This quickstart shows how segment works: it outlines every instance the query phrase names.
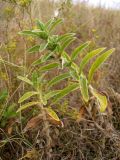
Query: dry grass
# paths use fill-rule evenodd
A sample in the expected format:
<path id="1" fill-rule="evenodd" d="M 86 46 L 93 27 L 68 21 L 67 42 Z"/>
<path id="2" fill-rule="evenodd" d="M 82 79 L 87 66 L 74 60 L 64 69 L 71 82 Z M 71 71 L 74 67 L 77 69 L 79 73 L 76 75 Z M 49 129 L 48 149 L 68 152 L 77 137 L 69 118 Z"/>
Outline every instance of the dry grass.
<path id="1" fill-rule="evenodd" d="M 95 48 L 98 46 L 105 46 L 111 48 L 116 48 L 116 52 L 102 68 L 100 72 L 102 75 L 100 81 L 98 76 L 98 83 L 100 88 L 105 89 L 109 96 L 110 106 L 104 115 L 97 113 L 94 119 L 91 110 L 86 110 L 84 117 L 81 122 L 77 122 L 71 118 L 66 113 L 64 116 L 60 114 L 62 120 L 64 124 L 64 128 L 63 128 L 50 124 L 51 147 L 46 146 L 45 127 L 44 129 L 43 123 L 40 122 L 36 128 L 24 133 L 23 130 L 29 120 L 38 112 L 33 110 L 28 111 L 16 118 L 8 119 L 5 127 L 0 127 L 0 160 L 20 160 L 21 157 L 26 157 L 22 159 L 49 160 L 91 160 L 120 160 L 120 118 L 119 114 L 120 110 L 120 60 L 120 50 L 119 46 L 120 38 L 120 11 L 112 10 L 106 10 L 102 8 L 95 8 L 89 7 L 84 3 L 75 5 L 55 3 L 48 1 L 40 0 L 32 1 L 32 5 L 27 10 L 18 6 L 2 1 L 0 5 L 2 14 L 0 23 L 2 27 L 0 29 L 2 33 L 0 40 L 2 48 L 0 55 L 10 62 L 20 65 L 25 64 L 23 65 L 29 66 L 33 59 L 38 57 L 38 55 L 28 57 L 25 51 L 27 47 L 31 46 L 36 42 L 32 39 L 22 39 L 17 33 L 24 28 L 34 27 L 34 19 L 39 18 L 44 21 L 45 21 L 54 16 L 54 13 L 57 7 L 59 7 L 59 15 L 57 16 L 64 18 L 64 23 L 56 32 L 62 33 L 71 31 L 77 33 L 78 43 L 84 42 L 88 40 L 92 40 L 92 47 Z M 27 87 L 23 85 L 20 85 L 16 77 L 25 71 L 16 69 L 5 64 L 3 65 L 0 64 L 0 90 L 7 89 L 9 93 L 9 97 L 5 103 L 1 103 L 0 109 L 3 111 L 11 104 L 16 103 L 17 107 L 19 107 L 17 103 L 19 97 Z M 68 98 L 68 104 L 72 107 L 79 109 L 81 106 L 79 98 L 79 94 L 71 94 Z M 15 14 L 7 17 L 4 9 L 9 6 L 14 10 Z M 4 46 L 13 46 L 6 50 Z M 90 106 L 95 107 L 92 102 Z M 71 51 L 72 47 L 67 50 Z M 72 44 L 76 46 L 78 44 Z"/>

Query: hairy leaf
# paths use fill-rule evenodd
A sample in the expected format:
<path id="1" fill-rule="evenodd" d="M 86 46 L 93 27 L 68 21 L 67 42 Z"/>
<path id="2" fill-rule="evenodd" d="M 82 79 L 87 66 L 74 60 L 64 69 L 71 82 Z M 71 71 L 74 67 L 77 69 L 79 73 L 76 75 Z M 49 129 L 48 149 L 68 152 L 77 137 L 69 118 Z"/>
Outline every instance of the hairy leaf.
<path id="1" fill-rule="evenodd" d="M 69 46 L 70 42 L 71 43 L 77 38 L 73 37 L 71 38 L 70 38 L 63 42 L 63 43 L 60 50 L 61 54 L 65 49 L 66 48 Z"/>
<path id="2" fill-rule="evenodd" d="M 38 19 L 36 20 L 37 26 L 38 26 L 40 30 L 44 31 L 45 29 L 45 24 L 39 20 Z"/>
<path id="3" fill-rule="evenodd" d="M 70 74 L 68 73 L 64 73 L 55 77 L 50 81 L 48 83 L 48 87 L 50 87 L 56 84 L 65 79 L 70 77 Z"/>
<path id="4" fill-rule="evenodd" d="M 41 45 L 36 45 L 32 47 L 27 50 L 29 53 L 39 52 L 40 46 Z"/>
<path id="5" fill-rule="evenodd" d="M 80 84 L 80 88 L 82 96 L 84 101 L 87 102 L 89 101 L 88 86 L 88 82 L 85 76 L 82 74 L 80 77 L 80 82 L 79 80 Z"/>
<path id="6" fill-rule="evenodd" d="M 28 103 L 23 105 L 16 111 L 19 112 L 31 106 L 39 104 L 41 102 L 30 102 Z"/>
<path id="7" fill-rule="evenodd" d="M 80 74 L 87 63 L 88 63 L 90 59 L 91 59 L 98 54 L 104 50 L 106 49 L 104 48 L 100 48 L 95 50 L 94 50 L 87 54 L 82 60 L 80 64 Z"/>
<path id="8" fill-rule="evenodd" d="M 59 65 L 59 63 L 55 62 L 56 63 L 51 63 L 41 67 L 39 70 L 41 72 L 48 71 L 52 69 L 57 68 Z"/>
<path id="9" fill-rule="evenodd" d="M 50 52 L 47 53 L 43 55 L 38 59 L 31 64 L 34 66 L 39 65 L 45 62 L 49 59 L 51 58 L 54 53 L 55 52 L 52 52 L 48 53 Z"/>
<path id="10" fill-rule="evenodd" d="M 45 94 L 45 99 L 48 100 L 56 95 L 61 91 L 59 90 L 53 90 L 55 91 L 51 91 Z"/>
<path id="11" fill-rule="evenodd" d="M 31 31 L 33 30 L 26 30 L 19 32 L 20 35 L 31 36 L 39 36 L 39 34 L 34 32 Z"/>
<path id="12" fill-rule="evenodd" d="M 34 95 L 39 94 L 38 92 L 30 91 L 32 92 L 28 92 L 23 95 L 19 100 L 18 103 L 21 103 L 29 98 Z"/>
<path id="13" fill-rule="evenodd" d="M 58 41 L 63 42 L 67 39 L 71 38 L 75 36 L 75 33 L 66 33 L 66 34 L 59 36 Z"/>
<path id="14" fill-rule="evenodd" d="M 73 91 L 79 88 L 79 84 L 75 83 L 73 84 L 72 84 L 68 86 L 59 92 L 55 97 L 53 101 L 54 104 L 56 102 L 67 95 Z"/>
<path id="15" fill-rule="evenodd" d="M 31 81 L 26 77 L 18 76 L 17 78 L 31 85 L 33 85 L 32 81 Z"/>
<path id="16" fill-rule="evenodd" d="M 78 47 L 72 52 L 71 59 L 74 60 L 77 58 L 77 57 L 81 52 L 82 51 L 86 48 L 87 48 L 90 43 L 90 41 L 87 42 Z"/>
<path id="17" fill-rule="evenodd" d="M 49 30 L 50 32 L 59 24 L 63 22 L 63 20 L 61 19 L 54 19 L 54 21 L 52 21 L 52 22 L 49 26 Z"/>
<path id="18" fill-rule="evenodd" d="M 92 80 L 94 73 L 101 65 L 104 61 L 106 61 L 109 56 L 115 51 L 114 47 L 113 49 L 111 49 L 107 51 L 98 57 L 92 65 L 89 71 L 88 79 L 90 83 L 91 79 Z"/>

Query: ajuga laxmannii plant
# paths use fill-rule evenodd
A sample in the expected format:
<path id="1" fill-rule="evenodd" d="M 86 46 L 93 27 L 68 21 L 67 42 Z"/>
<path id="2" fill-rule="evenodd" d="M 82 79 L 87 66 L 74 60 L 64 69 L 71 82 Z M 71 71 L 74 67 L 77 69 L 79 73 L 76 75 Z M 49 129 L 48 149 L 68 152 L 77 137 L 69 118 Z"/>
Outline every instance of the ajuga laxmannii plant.
<path id="1" fill-rule="evenodd" d="M 20 34 L 26 36 L 33 36 L 33 37 L 41 40 L 41 43 L 34 46 L 28 49 L 28 53 L 33 53 L 37 52 L 41 53 L 40 58 L 33 62 L 30 67 L 35 69 L 32 74 L 27 73 L 26 76 L 18 76 L 18 78 L 26 83 L 31 86 L 29 92 L 25 92 L 23 96 L 18 101 L 21 105 L 17 112 L 24 110 L 29 107 L 34 106 L 38 106 L 44 115 L 45 118 L 47 113 L 52 119 L 58 122 L 61 122 L 58 116 L 55 112 L 53 106 L 64 97 L 73 91 L 78 90 L 81 92 L 81 97 L 86 105 L 89 103 L 90 95 L 95 97 L 99 107 L 99 112 L 105 112 L 107 105 L 107 97 L 99 92 L 90 84 L 96 71 L 107 58 L 113 53 L 115 49 L 111 49 L 106 51 L 106 48 L 99 48 L 91 51 L 86 54 L 82 59 L 79 65 L 76 64 L 75 61 L 82 52 L 84 50 L 88 47 L 90 43 L 89 41 L 79 46 L 73 50 L 71 54 L 68 54 L 65 49 L 73 42 L 76 38 L 74 33 L 68 33 L 61 35 L 54 35 L 52 31 L 58 24 L 62 23 L 62 19 L 53 18 L 55 19 L 50 19 L 47 23 L 43 23 L 37 19 L 37 29 L 31 30 L 25 30 L 19 33 Z M 64 88 L 60 90 L 54 90 L 53 86 L 65 79 L 69 79 L 69 84 Z M 46 75 L 53 69 L 58 70 L 64 70 L 64 72 L 49 80 L 46 79 Z M 88 63 L 93 57 L 95 60 L 93 62 L 89 70 L 88 75 L 84 74 L 84 69 Z M 26 103 L 24 102 L 33 96 L 35 96 L 34 101 L 30 100 L 30 101 Z M 97 56 L 96 60 L 94 56 Z"/>

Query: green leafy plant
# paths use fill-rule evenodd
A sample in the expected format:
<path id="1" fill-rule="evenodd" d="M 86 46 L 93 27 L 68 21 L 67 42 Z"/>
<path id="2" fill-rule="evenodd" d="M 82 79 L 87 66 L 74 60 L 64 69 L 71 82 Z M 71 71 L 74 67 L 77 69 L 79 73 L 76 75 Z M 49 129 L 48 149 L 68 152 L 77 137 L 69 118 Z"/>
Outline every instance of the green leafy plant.
<path id="1" fill-rule="evenodd" d="M 32 47 L 27 50 L 30 54 L 37 52 L 40 54 L 40 58 L 36 60 L 31 64 L 30 68 L 33 68 L 34 70 L 31 76 L 29 76 L 29 72 L 26 76 L 18 76 L 18 78 L 27 84 L 31 86 L 29 91 L 24 93 L 22 97 L 20 97 L 18 103 L 22 104 L 17 112 L 19 112 L 29 107 L 37 105 L 44 114 L 49 114 L 54 120 L 59 119 L 57 115 L 51 107 L 56 104 L 67 95 L 75 90 L 79 90 L 81 93 L 81 97 L 86 106 L 88 104 L 91 97 L 91 95 L 95 97 L 99 107 L 100 112 L 105 112 L 107 105 L 107 97 L 95 89 L 91 84 L 94 74 L 96 71 L 110 55 L 114 52 L 115 48 L 105 51 L 106 48 L 100 48 L 91 51 L 86 54 L 81 60 L 80 64 L 76 64 L 75 62 L 78 58 L 80 54 L 83 54 L 83 51 L 90 45 L 89 41 L 79 46 L 73 50 L 71 54 L 67 53 L 66 49 L 72 42 L 76 40 L 75 33 L 66 33 L 62 35 L 54 35 L 53 30 L 58 24 L 62 23 L 62 19 L 55 18 L 50 20 L 46 23 L 40 22 L 42 21 L 37 20 L 37 29 L 33 30 L 25 30 L 19 33 L 20 35 L 29 36 L 33 36 L 33 37 L 41 40 L 41 43 L 36 45 Z M 68 80 L 68 84 L 65 88 L 58 90 L 53 89 L 55 84 L 61 83 L 61 80 Z M 86 75 L 84 69 L 90 60 L 96 56 L 97 54 L 97 58 L 93 62 L 89 70 L 88 75 Z M 52 71 L 63 72 L 54 77 L 52 79 L 46 78 Z M 34 96 L 33 100 L 30 99 Z"/>

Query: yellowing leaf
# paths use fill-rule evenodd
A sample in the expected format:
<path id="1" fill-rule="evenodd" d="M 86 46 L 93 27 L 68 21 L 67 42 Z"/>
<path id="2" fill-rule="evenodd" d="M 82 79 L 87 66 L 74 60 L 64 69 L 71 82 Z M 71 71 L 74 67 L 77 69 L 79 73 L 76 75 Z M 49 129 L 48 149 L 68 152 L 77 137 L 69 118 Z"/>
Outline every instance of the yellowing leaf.
<path id="1" fill-rule="evenodd" d="M 104 95 L 100 93 L 96 90 L 93 88 L 91 87 L 93 86 L 90 86 L 90 90 L 93 95 L 94 96 L 95 96 L 99 103 L 100 111 L 100 112 L 104 112 L 106 109 L 108 104 L 107 97 Z"/>
<path id="2" fill-rule="evenodd" d="M 46 110 L 49 116 L 56 121 L 60 121 L 59 117 L 57 115 L 54 111 L 54 110 L 50 108 L 46 108 Z"/>
<path id="3" fill-rule="evenodd" d="M 82 96 L 85 102 L 88 102 L 89 100 L 88 87 L 88 83 L 86 77 L 83 75 L 81 75 L 80 78 L 80 87 Z"/>

